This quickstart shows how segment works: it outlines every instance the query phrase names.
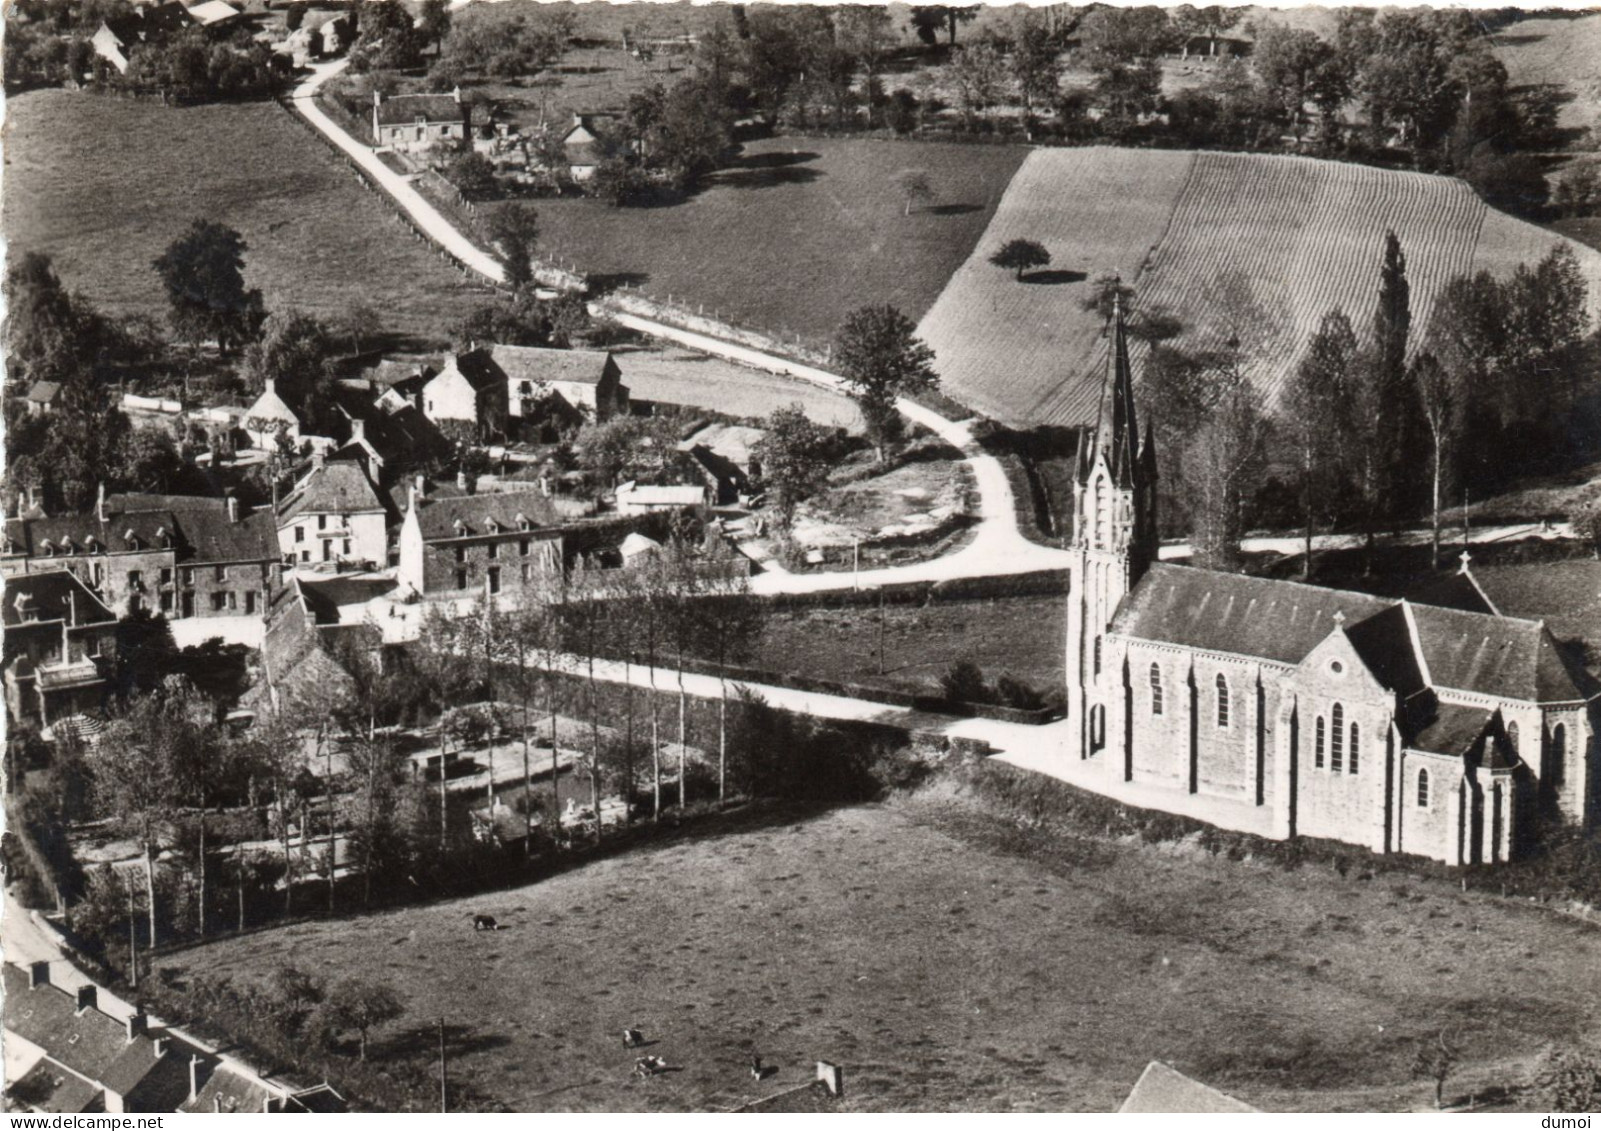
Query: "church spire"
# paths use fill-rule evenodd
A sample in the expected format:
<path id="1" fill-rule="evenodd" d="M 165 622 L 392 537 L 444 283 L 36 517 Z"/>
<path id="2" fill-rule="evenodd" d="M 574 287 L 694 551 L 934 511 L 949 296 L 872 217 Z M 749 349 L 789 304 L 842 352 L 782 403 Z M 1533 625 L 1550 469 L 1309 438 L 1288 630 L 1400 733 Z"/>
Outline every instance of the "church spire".
<path id="1" fill-rule="evenodd" d="M 1133 487 L 1140 450 L 1132 377 L 1121 292 L 1114 290 L 1111 335 L 1107 371 L 1101 394 L 1096 428 L 1080 470 L 1081 481 L 1086 478 L 1098 455 L 1103 456 L 1117 486 Z"/>

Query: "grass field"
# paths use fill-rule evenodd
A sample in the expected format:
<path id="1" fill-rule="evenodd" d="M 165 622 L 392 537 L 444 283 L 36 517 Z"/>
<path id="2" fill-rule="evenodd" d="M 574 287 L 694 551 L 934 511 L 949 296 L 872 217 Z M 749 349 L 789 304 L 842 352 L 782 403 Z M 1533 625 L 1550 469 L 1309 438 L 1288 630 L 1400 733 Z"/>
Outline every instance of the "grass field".
<path id="1" fill-rule="evenodd" d="M 1495 55 L 1507 69 L 1512 87 L 1550 85 L 1563 87 L 1569 96 L 1559 111 L 1558 125 L 1567 129 L 1581 129 L 1601 125 L 1601 69 L 1595 60 L 1601 59 L 1601 13 L 1542 16 L 1518 21 L 1493 38 Z"/>
<path id="2" fill-rule="evenodd" d="M 3 226 L 12 254 L 35 249 L 51 254 L 63 281 L 109 311 L 165 314 L 165 298 L 150 262 L 197 217 L 215 220 L 239 229 L 248 244 L 246 281 L 264 292 L 269 308 L 291 303 L 331 319 L 358 298 L 378 309 L 388 330 L 423 339 L 444 339 L 450 326 L 485 298 L 401 224 L 384 198 L 364 191 L 354 174 L 328 148 L 271 101 L 181 108 L 45 89 L 7 100 Z"/>
<path id="3" fill-rule="evenodd" d="M 1012 147 L 797 138 L 748 143 L 736 167 L 715 174 L 710 187 L 685 203 L 659 208 L 612 209 L 595 200 L 540 201 L 541 247 L 589 272 L 629 279 L 653 295 L 717 311 L 724 320 L 764 332 L 789 332 L 818 345 L 830 341 L 846 313 L 866 303 L 890 302 L 915 319 L 922 315 L 972 249 L 1024 154 Z M 933 207 L 904 216 L 904 201 L 891 181 L 898 170 L 926 168 L 937 197 Z"/>
<path id="4" fill-rule="evenodd" d="M 1063 687 L 1066 603 L 1059 598 L 1016 597 L 992 600 L 936 602 L 926 606 L 885 604 L 882 625 L 884 662 L 880 671 L 880 610 L 873 606 L 784 610 L 770 617 L 749 664 L 766 669 L 878 686 L 937 692 L 940 678 L 959 659 L 976 663 L 991 679 L 1006 672 L 1044 691 Z"/>
<path id="5" fill-rule="evenodd" d="M 1323 315 L 1338 305 L 1364 330 L 1374 307 L 1385 230 L 1395 230 L 1407 255 L 1413 325 L 1422 331 L 1439 288 L 1458 273 L 1484 268 L 1506 276 L 1520 263 L 1537 261 L 1563 236 L 1487 209 L 1462 181 L 1296 157 L 1121 150 L 1099 148 L 1033 151 L 1008 190 L 988 231 L 923 321 L 919 331 L 934 346 L 947 393 L 1009 424 L 1079 424 L 1093 416 L 1105 357 L 1100 320 L 1081 305 L 1095 276 L 1115 271 L 1133 285 L 1141 302 L 1174 312 L 1187 329 L 1180 343 L 1205 344 L 1217 334 L 1216 283 L 1236 274 L 1248 281 L 1267 316 L 1267 338 L 1256 351 L 1253 376 L 1270 395 L 1288 374 Z M 1005 239 L 1024 235 L 1044 242 L 1054 257 L 1050 270 L 1022 284 L 985 260 Z M 1601 312 L 1601 253 L 1575 245 L 1588 280 L 1592 313 Z"/>
<path id="6" fill-rule="evenodd" d="M 1160 1059 L 1269 1110 L 1411 1110 L 1432 1104 L 1431 1085 L 1408 1078 L 1415 1048 L 1445 1027 L 1462 1059 L 1446 1093 L 1519 1079 L 1547 1041 L 1564 1041 L 1596 1022 L 1601 983 L 1595 929 L 1515 903 L 1393 874 L 1368 882 L 1323 868 L 1284 872 L 1169 847 L 1071 840 L 1045 845 L 938 792 L 920 799 L 809 816 L 778 814 L 764 824 L 655 845 L 498 895 L 259 932 L 159 960 L 166 971 L 259 977 L 288 962 L 330 977 L 354 972 L 387 982 L 407 1008 L 406 1020 L 377 1036 L 372 1054 L 420 1077 L 434 1072 L 432 1028 L 442 1016 L 452 1029 L 450 1075 L 459 1093 L 515 1110 L 723 1110 L 807 1081 L 818 1058 L 844 1065 L 847 1110 L 1114 1110 L 1149 1060 Z M 619 1032 L 636 1026 L 674 1071 L 636 1083 Z M 507 930 L 475 934 L 473 912 L 492 913 Z M 759 1084 L 746 1071 L 753 1053 L 778 1070 Z"/>
<path id="7" fill-rule="evenodd" d="M 625 347 L 614 351 L 632 398 L 698 407 L 737 417 L 764 417 L 777 408 L 800 403 L 811 420 L 859 432 L 863 426 L 857 405 L 843 394 L 795 379 L 742 367 L 715 357 L 669 346 L 643 348 Z"/>

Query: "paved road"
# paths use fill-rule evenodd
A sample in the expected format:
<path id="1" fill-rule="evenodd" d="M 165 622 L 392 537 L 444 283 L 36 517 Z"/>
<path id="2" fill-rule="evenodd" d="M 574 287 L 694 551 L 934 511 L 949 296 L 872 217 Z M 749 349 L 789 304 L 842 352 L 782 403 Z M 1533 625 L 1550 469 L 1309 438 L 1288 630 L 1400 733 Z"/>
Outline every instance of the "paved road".
<path id="1" fill-rule="evenodd" d="M 292 100 L 295 108 L 303 117 L 360 165 L 363 170 L 407 211 L 419 228 L 469 268 L 493 283 L 504 283 L 504 271 L 496 260 L 479 249 L 401 176 L 383 164 L 373 149 L 361 144 L 325 114 L 315 103 L 314 97 L 319 88 L 348 65 L 349 59 L 340 59 L 312 66 L 312 75 L 293 91 Z"/>

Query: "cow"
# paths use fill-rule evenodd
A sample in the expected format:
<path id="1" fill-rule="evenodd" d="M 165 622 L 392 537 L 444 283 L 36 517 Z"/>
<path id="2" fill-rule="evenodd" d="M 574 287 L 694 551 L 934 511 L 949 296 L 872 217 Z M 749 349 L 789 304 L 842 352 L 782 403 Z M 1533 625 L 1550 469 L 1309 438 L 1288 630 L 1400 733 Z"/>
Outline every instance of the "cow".
<path id="1" fill-rule="evenodd" d="M 662 1072 L 666 1071 L 667 1067 L 666 1063 L 660 1056 L 644 1056 L 636 1059 L 633 1071 L 634 1076 L 641 1079 L 648 1078 Z"/>
<path id="2" fill-rule="evenodd" d="M 626 1028 L 622 1030 L 623 1038 L 623 1047 L 626 1049 L 633 1049 L 641 1046 L 645 1043 L 642 1032 L 636 1029 Z"/>
<path id="3" fill-rule="evenodd" d="M 494 916 L 485 914 L 475 914 L 473 917 L 473 926 L 475 931 L 494 930 L 499 930 L 500 926 Z"/>

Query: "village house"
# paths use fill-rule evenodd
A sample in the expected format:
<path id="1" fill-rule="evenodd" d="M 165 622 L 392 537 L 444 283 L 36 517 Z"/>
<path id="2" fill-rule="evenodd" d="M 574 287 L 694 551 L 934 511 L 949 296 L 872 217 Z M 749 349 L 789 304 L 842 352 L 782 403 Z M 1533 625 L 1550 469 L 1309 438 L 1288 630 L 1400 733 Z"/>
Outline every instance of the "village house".
<path id="1" fill-rule="evenodd" d="M 0 554 L 0 573 L 7 577 L 64 569 L 74 574 L 119 616 L 144 608 L 170 618 L 261 616 L 271 591 L 281 585 L 281 565 L 271 511 L 246 514 L 236 500 L 186 496 L 121 495 L 108 498 L 102 492 L 94 510 L 84 515 L 7 519 Z"/>
<path id="2" fill-rule="evenodd" d="M 629 391 L 622 383 L 620 367 L 609 351 L 525 347 L 495 344 L 484 347 L 491 363 L 500 369 L 507 386 L 508 410 L 512 423 L 569 420 L 603 422 L 628 411 Z M 547 442 L 553 442 L 560 437 L 551 436 Z"/>
<path id="3" fill-rule="evenodd" d="M 711 423 L 697 429 L 678 445 L 678 450 L 685 452 L 694 460 L 706 483 L 708 496 L 714 506 L 734 505 L 749 492 L 752 480 L 761 477 L 760 462 L 753 451 L 766 435 L 765 429 L 733 424 Z"/>
<path id="4" fill-rule="evenodd" d="M 161 1026 L 137 1007 L 119 999 L 65 964 L 40 961 L 22 965 L 10 961 L 4 964 L 4 1061 L 8 1110 L 52 1115 L 150 1113 L 158 1112 L 269 1113 L 339 1112 L 349 1108 L 343 1097 L 327 1084 L 304 1088 L 278 1078 L 267 1078 L 234 1057 L 219 1053 L 179 1031 Z"/>
<path id="5" fill-rule="evenodd" d="M 421 596 L 439 595 L 472 596 L 476 593 L 530 595 L 543 592 L 562 577 L 564 566 L 562 520 L 548 496 L 539 490 L 426 498 L 413 486 L 401 528 L 398 578 L 403 589 Z"/>
<path id="6" fill-rule="evenodd" d="M 692 484 L 676 485 L 642 485 L 629 481 L 618 486 L 614 495 L 618 515 L 637 515 L 662 511 L 681 511 L 685 509 L 705 506 L 707 502 L 707 487 Z"/>
<path id="7" fill-rule="evenodd" d="M 1383 853 L 1410 853 L 1455 865 L 1503 862 L 1521 851 L 1548 821 L 1591 822 L 1597 811 L 1594 742 L 1598 690 L 1541 622 L 1157 562 L 1155 456 L 1150 430 L 1139 436 L 1122 313 L 1117 311 L 1097 427 L 1079 452 L 1067 656 L 1068 713 L 1073 736 L 1066 757 L 1097 764 L 1121 796 L 1151 808 L 1202 812 L 1209 821 L 1282 839 L 1302 835 L 1342 841 Z"/>
<path id="8" fill-rule="evenodd" d="M 352 460 L 334 460 L 315 466 L 280 503 L 277 516 L 278 547 L 286 559 L 302 566 L 385 568 L 388 563 L 388 511 L 362 463 Z"/>
<path id="9" fill-rule="evenodd" d="M 127 73 L 131 52 L 137 45 L 158 42 L 187 29 L 196 28 L 220 34 L 231 31 L 241 17 L 241 11 L 224 0 L 209 0 L 190 6 L 171 0 L 165 3 L 136 6 L 127 14 L 114 16 L 102 21 L 89 41 L 95 56 L 120 73 Z"/>
<path id="10" fill-rule="evenodd" d="M 373 95 L 372 123 L 374 147 L 406 151 L 414 151 L 436 146 L 442 149 L 463 149 L 468 146 L 471 117 L 471 105 L 462 101 L 460 88 L 456 87 L 450 94 L 407 94 L 385 97 L 376 90 Z"/>
<path id="11" fill-rule="evenodd" d="M 597 167 L 604 157 L 604 148 L 599 132 L 598 121 L 602 115 L 575 113 L 571 125 L 561 138 L 569 178 L 574 182 L 581 184 L 592 178 Z"/>
<path id="12" fill-rule="evenodd" d="M 8 578 L 3 601 L 4 649 L 4 681 L 7 709 L 12 720 L 31 719 L 45 727 L 62 718 L 98 711 L 107 688 L 107 674 L 116 653 L 116 615 L 71 572 L 60 569 Z"/>
<path id="13" fill-rule="evenodd" d="M 439 372 L 422 389 L 423 413 L 448 437 L 482 443 L 504 436 L 508 418 L 507 382 L 504 374 L 485 347 L 454 354 Z"/>
<path id="14" fill-rule="evenodd" d="M 27 412 L 31 415 L 45 415 L 53 411 L 60 392 L 60 386 L 57 382 L 37 381 L 31 386 L 25 396 Z"/>
<path id="15" fill-rule="evenodd" d="M 297 445 L 301 437 L 301 420 L 276 390 L 276 380 L 267 377 L 262 392 L 245 412 L 244 428 L 254 447 L 270 451 L 276 447 L 280 436 Z"/>

